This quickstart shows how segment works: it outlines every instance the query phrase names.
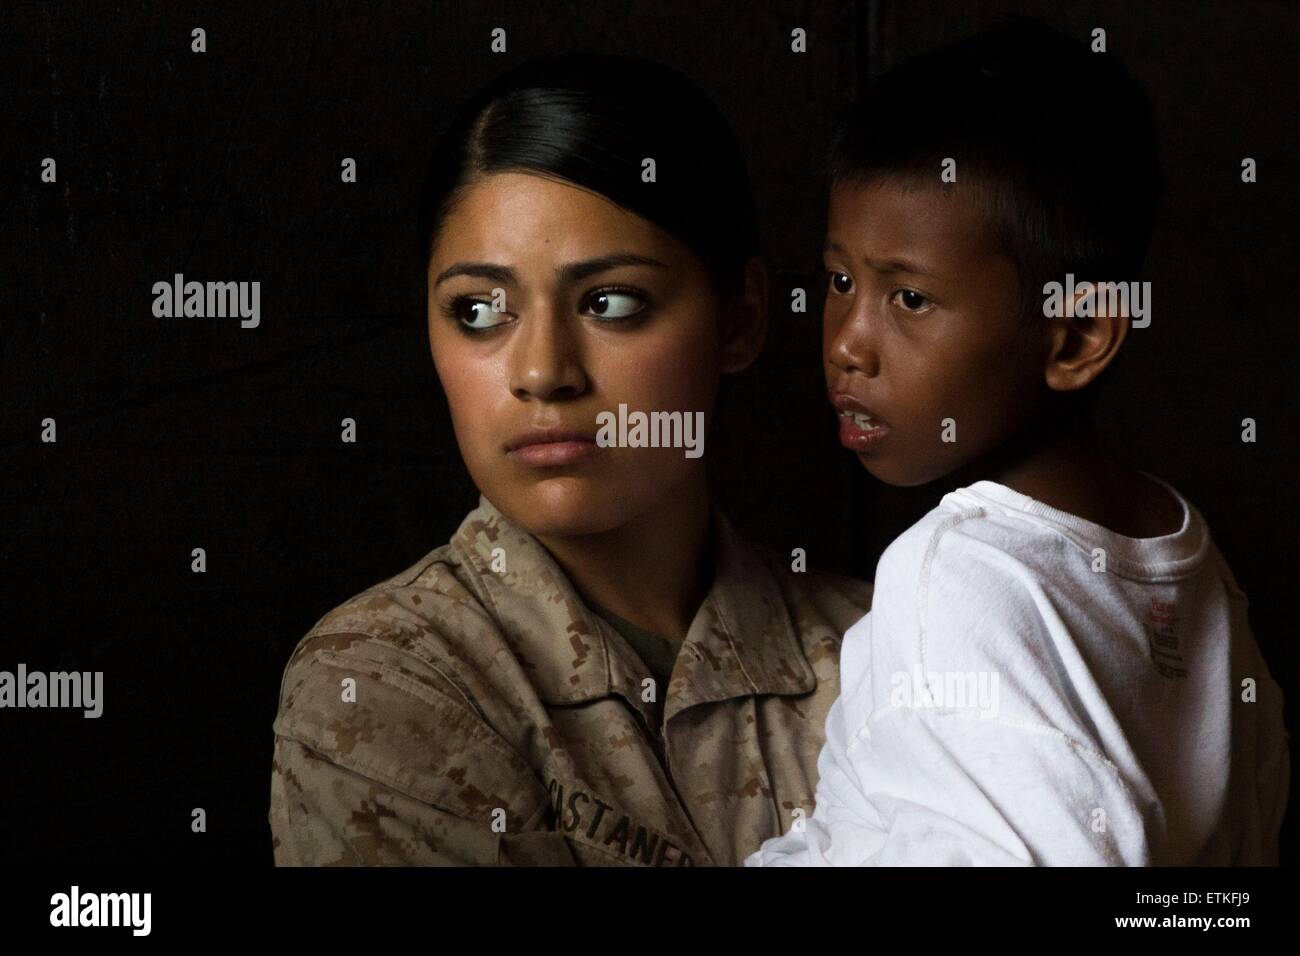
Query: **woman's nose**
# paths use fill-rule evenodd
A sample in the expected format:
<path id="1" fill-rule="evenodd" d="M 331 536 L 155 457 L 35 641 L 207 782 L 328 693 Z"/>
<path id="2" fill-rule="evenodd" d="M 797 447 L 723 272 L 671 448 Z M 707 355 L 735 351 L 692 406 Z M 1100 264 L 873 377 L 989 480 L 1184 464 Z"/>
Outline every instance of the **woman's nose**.
<path id="1" fill-rule="evenodd" d="M 568 316 L 548 305 L 533 309 L 521 316 L 520 327 L 512 342 L 510 386 L 513 395 L 518 398 L 551 401 L 574 397 L 587 389 L 587 380 L 580 354 L 579 332 L 573 328 Z"/>

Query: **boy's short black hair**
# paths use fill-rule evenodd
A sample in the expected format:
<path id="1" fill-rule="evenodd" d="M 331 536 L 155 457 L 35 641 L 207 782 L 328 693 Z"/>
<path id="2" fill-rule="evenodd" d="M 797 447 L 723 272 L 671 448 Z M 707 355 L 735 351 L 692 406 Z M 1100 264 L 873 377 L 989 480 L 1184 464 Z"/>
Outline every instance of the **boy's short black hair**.
<path id="1" fill-rule="evenodd" d="M 1092 52 L 1089 46 L 1027 18 L 1009 17 L 992 29 L 907 60 L 883 75 L 859 98 L 832 149 L 829 170 L 832 182 L 895 179 L 910 186 L 930 183 L 961 194 L 968 186 L 1020 276 L 1022 315 L 1042 317 L 1043 284 L 1073 273 L 1077 281 L 1134 281 L 1148 249 L 1161 183 L 1154 126 L 1146 94 L 1109 52 Z M 949 158 L 956 160 L 956 183 L 941 183 L 942 162 Z"/>

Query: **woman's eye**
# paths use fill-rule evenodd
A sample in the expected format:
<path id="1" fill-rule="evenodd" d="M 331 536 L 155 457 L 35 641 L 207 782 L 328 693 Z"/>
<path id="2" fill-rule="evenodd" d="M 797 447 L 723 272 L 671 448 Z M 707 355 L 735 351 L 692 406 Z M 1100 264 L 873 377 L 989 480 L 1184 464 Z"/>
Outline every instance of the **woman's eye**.
<path id="1" fill-rule="evenodd" d="M 928 299 L 923 295 L 912 290 L 901 289 L 894 293 L 894 298 L 905 311 L 916 312 L 924 311 L 926 306 L 930 304 Z"/>
<path id="2" fill-rule="evenodd" d="M 838 294 L 848 294 L 852 289 L 853 285 L 851 277 L 843 273 L 832 270 L 827 270 L 831 286 Z"/>
<path id="3" fill-rule="evenodd" d="M 493 312 L 490 302 L 471 298 L 459 298 L 453 301 L 448 311 L 461 325 L 468 329 L 480 331 L 503 324 L 510 319 L 506 312 Z"/>
<path id="4" fill-rule="evenodd" d="M 646 306 L 645 300 L 639 295 L 628 291 L 608 290 L 598 290 L 588 295 L 585 301 L 586 311 L 600 319 L 613 320 L 629 318 L 641 312 Z"/>

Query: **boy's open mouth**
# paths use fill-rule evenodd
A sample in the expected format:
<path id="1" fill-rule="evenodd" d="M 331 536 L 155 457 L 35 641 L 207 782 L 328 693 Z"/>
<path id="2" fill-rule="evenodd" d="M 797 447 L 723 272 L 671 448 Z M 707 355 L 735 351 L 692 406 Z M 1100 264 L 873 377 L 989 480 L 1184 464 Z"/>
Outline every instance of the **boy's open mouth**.
<path id="1" fill-rule="evenodd" d="M 864 431 L 872 431 L 884 427 L 884 423 L 874 418 L 869 414 L 845 411 L 841 413 L 841 418 L 849 418 L 857 428 Z"/>
<path id="2" fill-rule="evenodd" d="M 889 425 L 869 411 L 859 399 L 845 391 L 831 389 L 829 396 L 832 404 L 838 413 L 839 421 L 839 440 L 844 447 L 859 453 L 868 451 L 891 431 Z"/>
<path id="3" fill-rule="evenodd" d="M 855 411 L 841 411 L 839 417 L 839 440 L 844 447 L 858 453 L 870 451 L 882 439 L 889 434 L 889 426 L 869 414 Z"/>

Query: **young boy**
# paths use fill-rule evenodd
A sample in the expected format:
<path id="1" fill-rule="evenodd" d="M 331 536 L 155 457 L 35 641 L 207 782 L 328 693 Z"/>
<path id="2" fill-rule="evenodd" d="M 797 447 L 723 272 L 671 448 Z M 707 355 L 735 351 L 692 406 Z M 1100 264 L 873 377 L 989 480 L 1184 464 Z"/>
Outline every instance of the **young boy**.
<path id="1" fill-rule="evenodd" d="M 887 75 L 859 103 L 834 152 L 826 263 L 830 279 L 824 314 L 824 359 L 829 395 L 841 418 L 840 439 L 874 476 L 890 484 L 954 489 L 884 552 L 877 569 L 873 610 L 847 632 L 842 649 L 840 697 L 829 712 L 813 813 L 751 855 L 745 865 L 1276 865 L 1278 831 L 1286 802 L 1289 760 L 1281 697 L 1249 630 L 1245 601 L 1197 510 L 1169 485 L 1103 455 L 1086 425 L 1085 402 L 1130 331 L 1151 321 L 1151 295 L 1134 282 L 1149 240 L 1159 186 L 1153 126 L 1144 96 L 1112 58 L 1032 23 L 1016 21 L 907 63 Z M 1236 435 L 1206 436 L 1208 455 L 1231 455 Z M 1128 298 L 1090 293 L 1085 281 L 1122 283 Z"/>

